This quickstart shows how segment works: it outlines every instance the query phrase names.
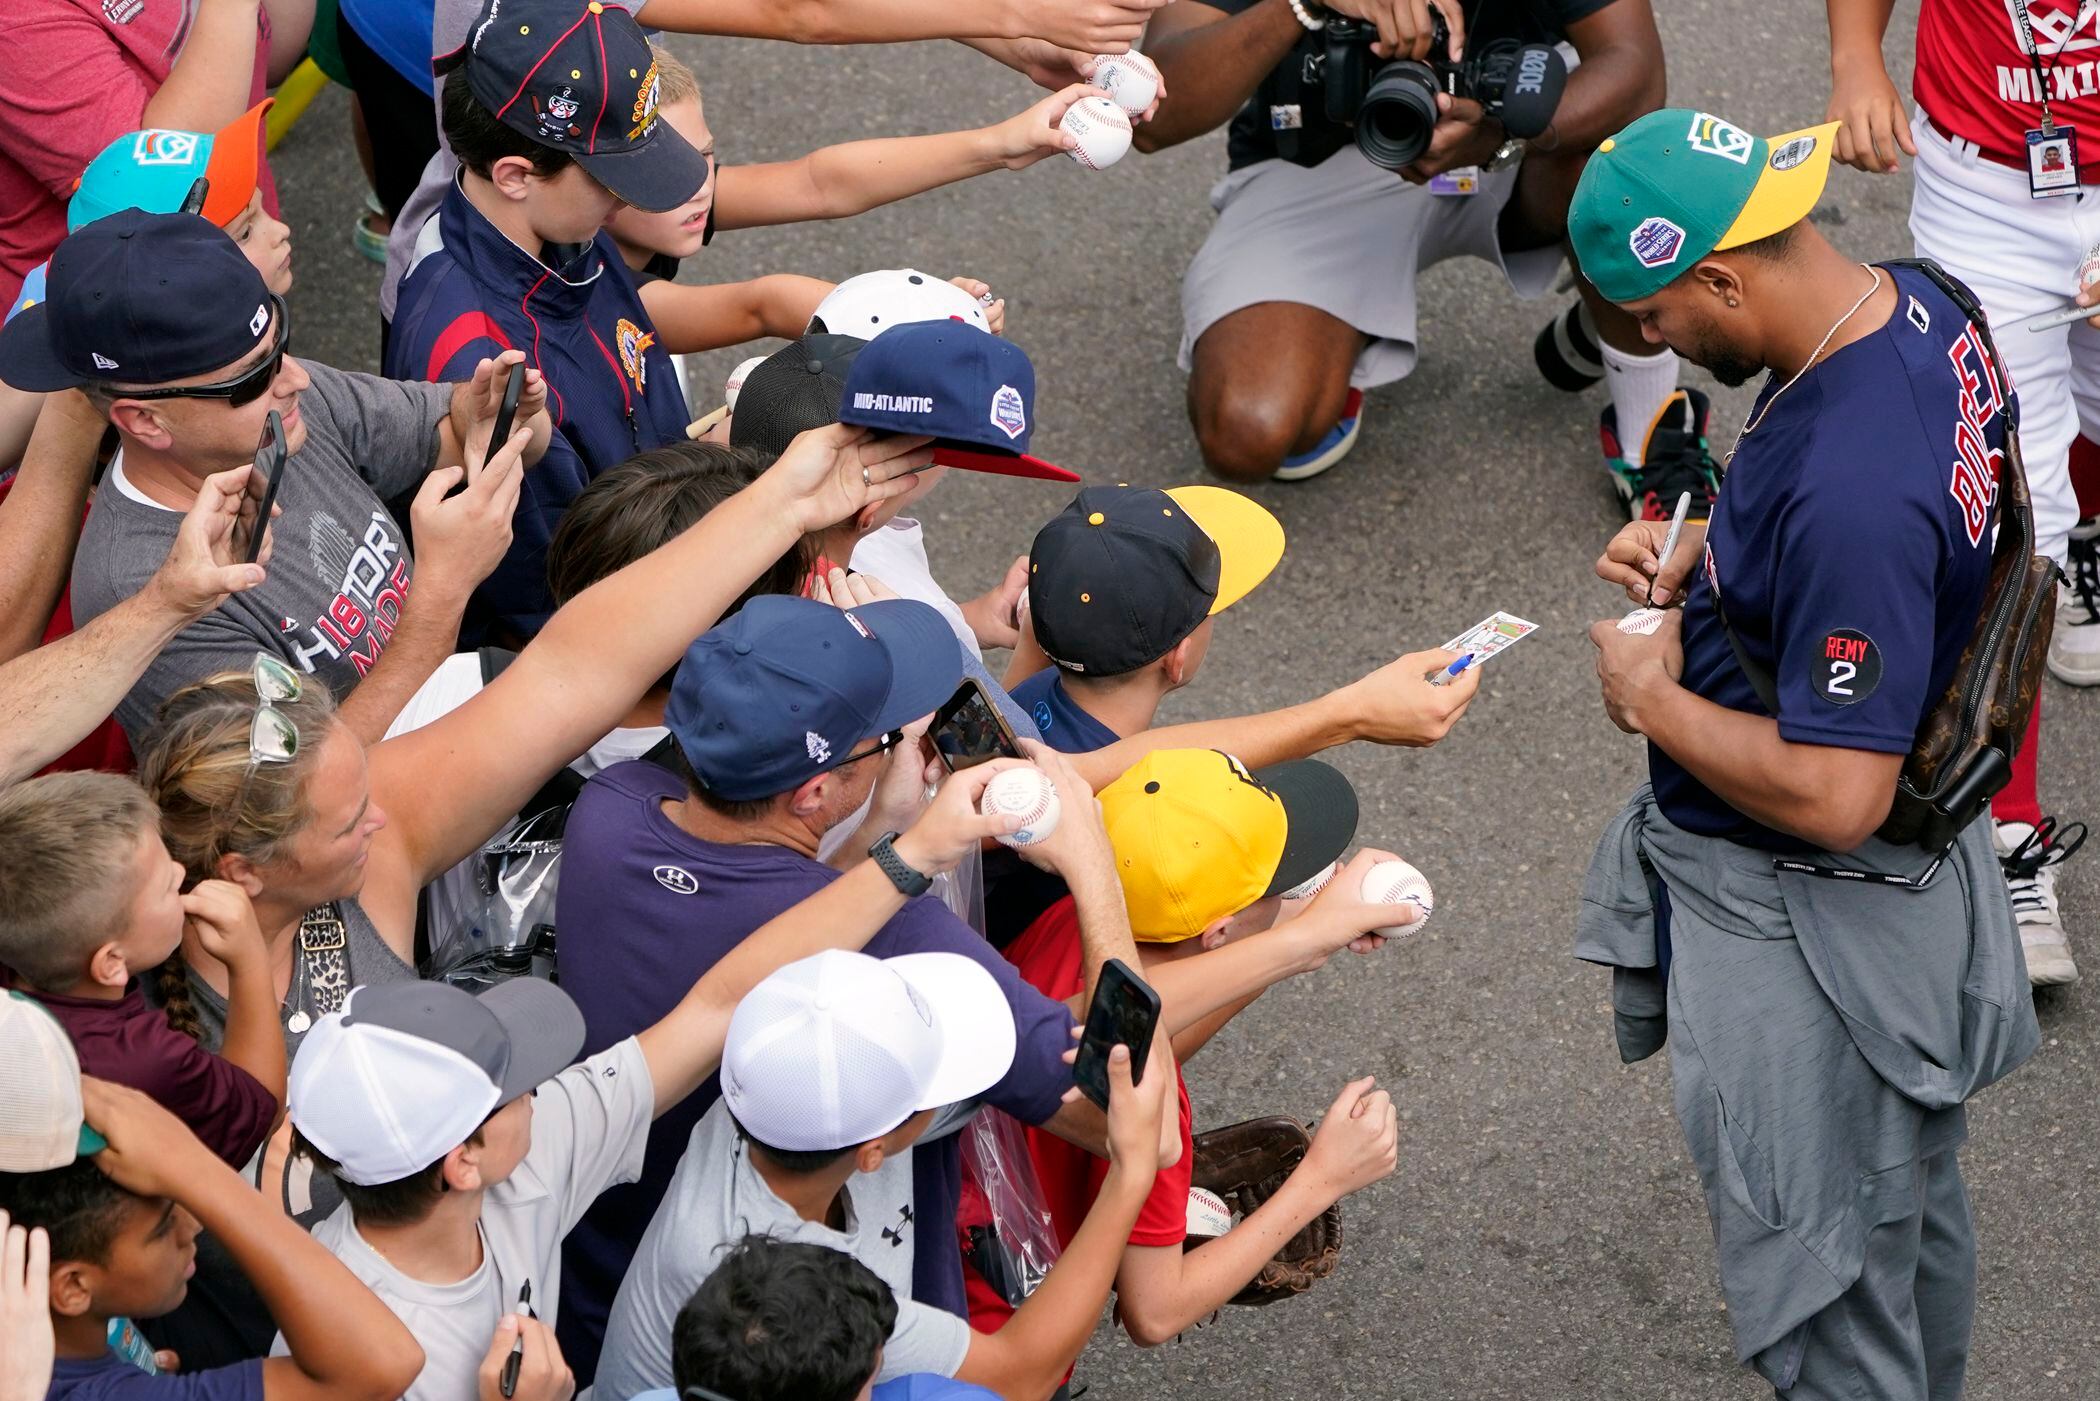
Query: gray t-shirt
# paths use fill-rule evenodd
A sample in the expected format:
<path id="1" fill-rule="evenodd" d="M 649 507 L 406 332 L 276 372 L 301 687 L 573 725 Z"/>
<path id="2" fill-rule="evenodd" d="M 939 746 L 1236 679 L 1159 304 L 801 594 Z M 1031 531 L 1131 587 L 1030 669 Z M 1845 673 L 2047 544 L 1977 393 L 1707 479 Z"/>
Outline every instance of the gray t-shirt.
<path id="1" fill-rule="evenodd" d="M 695 1127 L 679 1166 L 621 1284 L 609 1319 L 593 1395 L 601 1401 L 623 1401 L 652 1388 L 672 1385 L 672 1331 L 676 1316 L 725 1251 L 750 1234 L 827 1246 L 851 1254 L 878 1275 L 897 1298 L 897 1323 L 884 1349 L 879 1380 L 917 1373 L 954 1376 L 969 1349 L 968 1321 L 910 1298 L 915 1236 L 922 1227 L 936 1232 L 930 1248 L 953 1249 L 953 1222 L 925 1223 L 914 1220 L 912 1157 L 909 1151 L 887 1157 L 875 1173 L 855 1175 L 844 1192 L 844 1229 L 807 1221 L 774 1194 L 754 1165 L 724 1101 L 718 1099 Z M 942 1111 L 926 1138 L 959 1130 L 975 1107 L 967 1104 Z"/>
<path id="2" fill-rule="evenodd" d="M 416 188 L 393 223 L 379 295 L 382 318 L 391 324 L 397 305 L 398 289 L 414 258 L 419 233 L 451 188 L 460 165 L 443 130 L 440 100 L 437 122 L 438 148 L 427 163 Z M 468 42 L 473 22 L 480 10 L 480 0 L 434 0 L 432 58 L 455 53 Z M 612 0 L 615 5 L 630 11 L 638 11 L 647 0 Z M 438 78 L 440 94 L 446 79 Z"/>
<path id="3" fill-rule="evenodd" d="M 518 1169 L 484 1195 L 479 1225 L 483 1249 L 481 1265 L 462 1281 L 435 1285 L 406 1276 L 370 1246 L 358 1231 L 347 1203 L 313 1230 L 314 1238 L 333 1253 L 407 1325 L 426 1355 L 425 1365 L 403 1401 L 477 1401 L 477 1372 L 503 1313 L 516 1311 L 522 1285 L 530 1284 L 533 1311 L 552 1327 L 560 1294 L 560 1241 L 603 1190 L 638 1178 L 654 1106 L 654 1086 L 637 1041 L 629 1037 L 541 1085 L 532 1104 L 531 1146 Z M 280 1333 L 272 1354 L 289 1353 Z"/>
<path id="4" fill-rule="evenodd" d="M 340 699 L 371 668 L 399 619 L 414 569 L 407 540 L 381 501 L 413 488 L 436 462 L 439 425 L 448 412 L 455 386 L 391 381 L 301 361 L 313 381 L 297 402 L 306 426 L 306 442 L 283 468 L 267 581 L 190 624 L 167 645 L 117 708 L 117 717 L 136 747 L 168 694 L 217 671 L 246 669 L 257 650 L 271 652 L 318 678 Z M 148 499 L 126 480 L 120 454 L 97 492 L 76 552 L 71 595 L 75 623 L 84 624 L 139 591 L 164 561 L 184 515 Z"/>

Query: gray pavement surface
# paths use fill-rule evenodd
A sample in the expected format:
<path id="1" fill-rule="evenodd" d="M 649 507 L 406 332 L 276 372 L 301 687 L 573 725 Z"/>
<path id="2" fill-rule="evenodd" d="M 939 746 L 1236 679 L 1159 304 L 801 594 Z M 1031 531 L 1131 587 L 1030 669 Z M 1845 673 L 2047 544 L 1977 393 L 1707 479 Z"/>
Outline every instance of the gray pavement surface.
<path id="1" fill-rule="evenodd" d="M 1585 625 L 1624 607 L 1590 567 L 1622 516 L 1595 447 L 1601 392 L 1564 397 L 1534 374 L 1528 344 L 1552 303 L 1518 304 L 1484 264 L 1447 264 L 1424 279 L 1424 359 L 1412 379 L 1370 395 L 1363 441 L 1347 464 L 1314 482 L 1253 492 L 1285 520 L 1290 548 L 1275 576 L 1223 620 L 1203 676 L 1170 706 L 1170 719 L 1252 711 L 1302 699 L 1505 608 L 1543 623 L 1541 633 L 1489 667 L 1481 696 L 1450 740 L 1424 753 L 1353 746 L 1335 756 L 1363 793 L 1362 840 L 1397 849 L 1429 874 L 1441 898 L 1430 929 L 1365 961 L 1350 956 L 1268 994 L 1190 1067 L 1200 1125 L 1274 1112 L 1316 1116 L 1348 1077 L 1375 1073 L 1403 1107 L 1400 1170 L 1350 1202 L 1341 1271 L 1309 1296 L 1265 1310 L 1235 1310 L 1168 1346 L 1142 1352 L 1106 1326 L 1077 1369 L 1092 1398 L 1727 1398 L 1762 1392 L 1733 1362 L 1698 1186 L 1673 1117 L 1664 1059 L 1623 1068 L 1611 1045 L 1606 975 L 1569 956 L 1577 883 L 1600 825 L 1643 774 L 1642 746 L 1612 728 L 1598 706 Z M 1162 485 L 1202 479 L 1175 366 L 1180 272 L 1209 225 L 1206 189 L 1224 168 L 1221 136 L 1095 174 L 1062 160 L 983 178 L 843 223 L 732 233 L 686 267 L 687 279 L 728 280 L 777 270 L 841 277 L 901 263 L 984 278 L 1010 300 L 1010 334 L 1035 358 L 1041 384 L 1036 451 L 1094 477 Z M 1966 1162 L 1984 1262 L 1969 1395 L 1980 1399 L 2100 1397 L 2100 863 L 2091 853 L 2066 867 L 2061 890 L 2089 981 L 2039 999 L 2046 1044 L 2031 1065 L 1975 1104 Z M 1038 94 L 1020 77 L 950 44 L 838 50 L 685 38 L 725 160 L 782 160 L 830 142 L 987 122 L 1021 109 Z M 1828 93 L 1823 6 L 1806 0 L 1747 6 L 1680 0 L 1662 7 L 1673 102 L 1710 108 L 1761 132 L 1787 131 L 1820 118 Z M 330 92 L 274 156 L 300 259 L 294 308 L 300 353 L 346 367 L 374 368 L 376 271 L 350 251 L 349 226 L 362 193 L 340 93 Z M 989 587 L 1065 496 L 1051 485 L 953 474 L 925 513 L 935 565 L 958 597 Z M 2100 696 L 2049 683 L 2042 776 L 2045 805 L 2067 817 L 2100 817 Z M 1862 257 L 1908 256 L 1909 178 L 1837 172 L 1818 220 L 1840 246 Z M 710 407 L 737 351 L 698 357 L 695 411 Z M 1717 449 L 1733 438 L 1748 392 L 1717 391 Z M 1888 47 L 1907 83 L 1912 0 L 1905 0 Z"/>

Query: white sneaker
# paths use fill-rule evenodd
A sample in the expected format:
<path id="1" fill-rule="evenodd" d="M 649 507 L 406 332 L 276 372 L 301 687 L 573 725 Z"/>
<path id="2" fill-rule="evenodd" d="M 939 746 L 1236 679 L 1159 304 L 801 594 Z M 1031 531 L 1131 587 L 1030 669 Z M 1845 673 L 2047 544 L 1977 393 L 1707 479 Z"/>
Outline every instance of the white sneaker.
<path id="1" fill-rule="evenodd" d="M 2076 851 L 2085 839 L 2085 824 L 2075 823 L 2060 832 L 2054 818 L 2045 818 L 2039 827 L 2017 822 L 1996 822 L 1993 841 L 2008 883 L 2031 984 L 2041 986 L 2071 983 L 2080 977 L 2063 928 L 2055 885 L 2055 867 Z"/>
<path id="2" fill-rule="evenodd" d="M 2052 639 L 2047 658 L 2050 672 L 2065 683 L 2083 686 L 2100 685 L 2100 517 L 2081 522 L 2070 535 L 2065 581 L 2060 587 Z"/>

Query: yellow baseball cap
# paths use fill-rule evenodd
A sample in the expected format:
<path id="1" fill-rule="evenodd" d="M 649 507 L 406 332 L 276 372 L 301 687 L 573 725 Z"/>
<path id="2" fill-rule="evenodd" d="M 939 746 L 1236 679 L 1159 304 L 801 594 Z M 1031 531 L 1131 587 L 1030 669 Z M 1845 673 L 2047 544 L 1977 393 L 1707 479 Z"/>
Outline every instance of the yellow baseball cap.
<path id="1" fill-rule="evenodd" d="M 1345 776 L 1319 761 L 1302 760 L 1253 771 L 1220 750 L 1156 750 L 1100 793 L 1105 826 L 1111 840 L 1135 939 L 1168 944 L 1197 936 L 1215 922 L 1303 882 L 1339 858 L 1353 838 L 1358 818 L 1357 797 Z"/>

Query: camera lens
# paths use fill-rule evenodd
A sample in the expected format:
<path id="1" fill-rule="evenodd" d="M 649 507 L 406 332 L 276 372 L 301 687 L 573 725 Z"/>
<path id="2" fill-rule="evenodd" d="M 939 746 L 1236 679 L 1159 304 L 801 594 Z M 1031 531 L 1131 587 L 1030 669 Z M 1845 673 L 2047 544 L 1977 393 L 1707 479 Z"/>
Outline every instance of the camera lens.
<path id="1" fill-rule="evenodd" d="M 1356 143 L 1366 158 L 1385 169 L 1399 169 L 1417 160 L 1428 147 L 1438 116 L 1436 97 L 1439 87 L 1434 71 L 1424 63 L 1401 59 L 1384 65 L 1370 85 L 1356 115 Z"/>

